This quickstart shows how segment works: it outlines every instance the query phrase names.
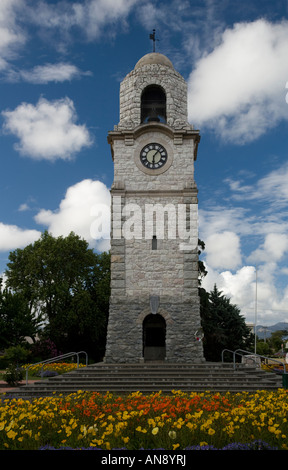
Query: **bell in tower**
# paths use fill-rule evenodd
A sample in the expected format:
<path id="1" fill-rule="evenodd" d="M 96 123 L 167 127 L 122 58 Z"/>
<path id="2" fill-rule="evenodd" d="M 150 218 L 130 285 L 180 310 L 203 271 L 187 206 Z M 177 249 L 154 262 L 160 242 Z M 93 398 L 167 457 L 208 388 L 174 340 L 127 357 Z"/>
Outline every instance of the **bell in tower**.
<path id="1" fill-rule="evenodd" d="M 162 122 L 166 123 L 166 96 L 164 90 L 160 87 L 151 85 L 144 89 L 141 98 L 141 123 L 153 122 Z"/>
<path id="2" fill-rule="evenodd" d="M 200 362 L 204 360 L 202 343 L 196 340 L 197 333 L 201 328 L 198 286 L 198 207 L 197 188 L 194 177 L 194 167 L 200 135 L 187 120 L 187 84 L 181 75 L 175 70 L 171 61 L 162 54 L 153 52 L 142 57 L 120 85 L 120 121 L 108 135 L 114 166 L 114 179 L 111 190 L 111 291 L 105 361 L 130 363 L 154 361 L 179 362 Z"/>

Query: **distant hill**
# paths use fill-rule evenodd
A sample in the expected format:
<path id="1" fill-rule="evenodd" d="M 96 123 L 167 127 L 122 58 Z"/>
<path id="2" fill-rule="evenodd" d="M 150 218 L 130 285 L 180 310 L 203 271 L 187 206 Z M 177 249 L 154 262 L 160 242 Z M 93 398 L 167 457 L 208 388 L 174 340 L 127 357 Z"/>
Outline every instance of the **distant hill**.
<path id="1" fill-rule="evenodd" d="M 275 324 L 267 326 L 257 325 L 256 330 L 257 335 L 259 339 L 264 339 L 266 334 L 266 338 L 269 338 L 273 332 L 280 330 L 287 330 L 288 332 L 288 323 L 286 322 L 279 322 Z"/>

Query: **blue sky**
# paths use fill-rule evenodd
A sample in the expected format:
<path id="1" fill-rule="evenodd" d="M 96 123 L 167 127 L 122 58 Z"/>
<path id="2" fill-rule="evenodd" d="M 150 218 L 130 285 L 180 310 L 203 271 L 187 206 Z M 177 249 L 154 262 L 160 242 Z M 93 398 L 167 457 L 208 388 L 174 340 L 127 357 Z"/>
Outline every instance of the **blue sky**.
<path id="1" fill-rule="evenodd" d="M 203 285 L 209 290 L 216 284 L 240 309 L 247 322 L 255 322 L 256 265 L 257 271 L 257 322 L 266 325 L 288 320 L 288 138 L 288 4 L 286 0 L 242 0 L 149 1 L 137 0 L 0 0 L 0 273 L 5 271 L 9 252 L 33 242 L 47 229 L 55 236 L 68 234 L 71 230 L 83 237 L 98 251 L 108 247 L 107 240 L 97 240 L 91 236 L 92 208 L 95 204 L 109 205 L 109 189 L 113 180 L 113 166 L 107 135 L 119 121 L 119 84 L 143 55 L 153 50 L 149 35 L 155 27 L 157 39 L 156 50 L 168 56 L 188 84 L 189 120 L 201 133 L 195 176 L 199 191 L 199 232 L 207 247 L 203 258 L 209 271 Z"/>

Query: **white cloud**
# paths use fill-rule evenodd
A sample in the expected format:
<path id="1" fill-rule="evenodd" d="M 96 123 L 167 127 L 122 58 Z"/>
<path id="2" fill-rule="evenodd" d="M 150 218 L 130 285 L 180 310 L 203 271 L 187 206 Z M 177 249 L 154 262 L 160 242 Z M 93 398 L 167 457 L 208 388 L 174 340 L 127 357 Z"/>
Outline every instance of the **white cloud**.
<path id="1" fill-rule="evenodd" d="M 277 124 L 283 119 L 288 119 L 288 111 L 285 99 L 285 86 L 288 75 L 288 63 L 286 59 L 288 47 L 288 21 L 273 24 L 261 19 L 251 23 L 240 23 L 222 33 L 222 42 L 210 53 L 202 57 L 198 62 L 188 81 L 189 95 L 189 118 L 194 124 L 211 128 L 224 139 L 239 143 L 252 141 Z"/>
<path id="2" fill-rule="evenodd" d="M 210 265 L 206 265 L 208 273 L 202 283 L 204 288 L 210 293 L 216 283 L 218 289 L 235 305 L 239 308 L 246 321 L 254 324 L 256 319 L 257 324 L 270 325 L 277 323 L 279 321 L 288 321 L 287 303 L 288 297 L 288 288 L 281 293 L 278 292 L 271 272 L 268 272 L 271 267 L 264 265 L 259 268 L 256 282 L 256 270 L 255 266 L 246 265 L 234 272 L 228 271 L 219 272 L 216 268 L 215 271 Z M 256 283 L 257 285 L 257 297 L 256 294 Z"/>
<path id="3" fill-rule="evenodd" d="M 279 168 L 269 173 L 267 176 L 260 179 L 255 189 L 251 193 L 254 198 L 264 197 L 270 201 L 270 207 L 274 209 L 276 205 L 279 209 L 283 204 L 287 207 L 288 199 L 288 187 L 287 183 L 288 179 L 288 164 L 286 163 Z"/>
<path id="4" fill-rule="evenodd" d="M 0 251 L 10 251 L 19 248 L 23 248 L 29 244 L 34 242 L 41 237 L 41 232 L 34 230 L 22 229 L 14 225 L 6 225 L 0 222 Z"/>
<path id="5" fill-rule="evenodd" d="M 29 39 L 27 28 L 29 24 L 38 27 L 41 40 L 48 41 L 62 51 L 67 49 L 67 44 L 73 39 L 76 27 L 88 41 L 102 39 L 102 33 L 107 37 L 115 37 L 119 25 L 127 28 L 126 18 L 139 0 L 86 0 L 74 2 L 69 0 L 50 3 L 43 0 L 28 2 L 24 0 L 0 0 L 0 70 L 8 81 L 17 81 L 21 78 L 32 83 L 46 83 L 50 81 L 63 81 L 79 75 L 79 70 L 72 65 L 66 64 L 39 66 L 31 70 L 17 71 L 11 67 L 11 63 L 17 56 L 20 49 L 24 47 Z"/>
<path id="6" fill-rule="evenodd" d="M 259 263 L 264 262 L 268 263 L 272 261 L 275 263 L 281 260 L 284 255 L 288 252 L 288 235 L 284 233 L 270 233 L 266 235 L 264 243 L 256 250 L 249 256 L 249 260 Z"/>
<path id="7" fill-rule="evenodd" d="M 254 184 L 248 185 L 242 180 L 237 180 L 229 178 L 225 180 L 233 194 L 233 199 L 240 201 L 266 200 L 269 204 L 269 208 L 274 211 L 276 207 L 279 209 L 283 206 L 287 206 L 288 200 L 288 187 L 287 183 L 288 179 L 288 164 L 285 163 L 257 181 Z"/>
<path id="8" fill-rule="evenodd" d="M 287 269 L 288 253 L 288 220 L 287 205 L 288 199 L 287 188 L 288 166 L 284 165 L 248 185 L 244 178 L 240 180 L 229 180 L 229 206 L 217 206 L 213 208 L 199 211 L 200 219 L 200 237 L 207 245 L 202 257 L 209 272 L 203 282 L 203 286 L 209 291 L 213 289 L 214 284 L 241 309 L 241 312 L 249 322 L 254 322 L 255 312 L 255 300 L 256 266 L 257 268 L 257 322 L 265 325 L 288 320 L 288 287 L 285 287 L 285 277 L 288 273 Z M 225 244 L 226 232 L 235 234 L 235 238 L 231 237 L 230 244 Z M 237 205 L 232 205 L 233 200 L 237 200 Z M 237 266 L 237 253 L 239 262 Z"/>
<path id="9" fill-rule="evenodd" d="M 205 245 L 206 259 L 207 263 L 213 268 L 224 269 L 234 269 L 238 267 L 241 262 L 240 241 L 238 235 L 230 231 L 225 231 L 221 233 L 215 233 L 209 236 L 205 241 Z"/>
<path id="10" fill-rule="evenodd" d="M 228 231 L 231 231 L 231 227 L 233 227 L 233 231 L 239 235 L 246 235 L 251 233 L 251 224 L 253 223 L 253 219 L 249 218 L 249 209 L 246 207 L 228 207 L 224 205 L 215 205 L 210 209 L 199 209 L 199 224 L 200 236 L 203 240 L 205 242 L 211 235 Z"/>
<path id="11" fill-rule="evenodd" d="M 110 245 L 110 191 L 102 182 L 86 179 L 68 188 L 64 198 L 61 202 L 58 210 L 54 211 L 42 209 L 35 217 L 36 223 L 45 225 L 53 236 L 66 236 L 72 231 L 86 240 L 91 246 L 101 251 L 109 249 Z"/>
<path id="12" fill-rule="evenodd" d="M 16 79 L 21 79 L 28 82 L 36 84 L 45 84 L 51 82 L 57 82 L 70 81 L 81 76 L 91 74 L 88 72 L 83 72 L 76 67 L 75 65 L 67 63 L 57 63 L 53 64 L 47 64 L 40 66 L 36 66 L 30 70 L 23 70 L 16 74 Z"/>
<path id="13" fill-rule="evenodd" d="M 208 273 L 203 282 L 203 286 L 206 290 L 211 291 L 216 283 L 218 289 L 225 295 L 231 299 L 232 303 L 242 307 L 250 309 L 250 307 L 254 305 L 255 299 L 255 283 L 256 279 L 254 266 L 244 266 L 242 267 L 234 273 L 227 271 L 219 272 L 218 270 L 214 270 L 211 266 L 207 265 Z"/>
<path id="14" fill-rule="evenodd" d="M 16 21 L 18 9 L 23 6 L 22 0 L 1 0 L 0 5 L 0 71 L 6 69 L 8 66 L 8 61 L 14 58 L 17 50 L 25 45 L 26 39 L 25 33 L 21 29 L 19 25 L 17 25 Z"/>
<path id="15" fill-rule="evenodd" d="M 4 130 L 15 135 L 19 138 L 19 143 L 14 147 L 23 155 L 28 156 L 36 160 L 48 160 L 53 161 L 59 159 L 69 160 L 78 152 L 92 143 L 89 133 L 85 126 L 76 124 L 77 117 L 73 102 L 68 98 L 58 100 L 49 102 L 42 97 L 35 106 L 28 103 L 23 103 L 12 111 L 3 111 L 2 114 L 5 120 L 4 126 Z"/>
<path id="16" fill-rule="evenodd" d="M 24 203 L 20 205 L 18 209 L 19 212 L 24 212 L 30 210 L 30 209 L 27 203 Z"/>
<path id="17" fill-rule="evenodd" d="M 42 1 L 28 10 L 29 20 L 33 23 L 49 30 L 56 30 L 61 32 L 63 40 L 65 35 L 70 33 L 72 29 L 79 28 L 89 41 L 99 38 L 105 26 L 111 25 L 111 28 L 105 28 L 105 34 L 113 37 L 116 32 L 116 23 L 124 21 L 133 7 L 139 0 L 85 0 L 81 2 L 63 1 L 58 3 L 48 4 Z"/>

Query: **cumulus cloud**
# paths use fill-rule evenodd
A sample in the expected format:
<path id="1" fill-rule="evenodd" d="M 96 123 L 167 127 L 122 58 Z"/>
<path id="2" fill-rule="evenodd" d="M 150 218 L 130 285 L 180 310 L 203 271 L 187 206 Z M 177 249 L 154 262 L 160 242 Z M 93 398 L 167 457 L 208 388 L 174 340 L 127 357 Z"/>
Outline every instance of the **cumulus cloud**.
<path id="1" fill-rule="evenodd" d="M 284 276 L 288 274 L 287 267 L 288 253 L 287 174 L 287 163 L 255 181 L 253 185 L 248 185 L 243 176 L 241 180 L 228 180 L 230 206 L 219 206 L 199 211 L 200 219 L 200 238 L 205 242 L 206 248 L 202 256 L 208 273 L 202 284 L 209 291 L 213 288 L 214 284 L 240 308 L 242 313 L 249 322 L 253 322 L 255 313 L 255 295 L 256 273 L 257 269 L 257 296 L 258 322 L 265 324 L 271 324 L 280 321 L 288 321 L 287 301 L 288 297 L 288 288 L 282 287 L 285 280 Z M 231 205 L 236 199 L 237 205 Z"/>
<path id="2" fill-rule="evenodd" d="M 20 142 L 14 146 L 21 154 L 32 158 L 36 160 L 45 160 L 54 161 L 57 159 L 69 160 L 78 152 L 84 148 L 91 145 L 92 141 L 85 125 L 76 124 L 77 117 L 73 102 L 68 98 L 52 101 L 41 98 L 35 106 L 28 103 L 23 103 L 12 111 L 8 110 L 1 112 L 5 120 L 4 129 L 7 133 L 15 134 Z"/>
<path id="3" fill-rule="evenodd" d="M 66 236 L 72 231 L 83 238 L 93 247 L 101 251 L 109 249 L 110 245 L 110 191 L 102 182 L 86 179 L 68 188 L 64 198 L 60 203 L 59 208 L 54 211 L 42 209 L 35 217 L 37 223 L 46 226 L 49 232 L 54 236 Z"/>
<path id="4" fill-rule="evenodd" d="M 241 262 L 240 241 L 238 235 L 230 231 L 223 231 L 225 232 L 212 234 L 205 240 L 206 252 L 206 260 L 209 265 L 213 268 L 217 267 L 219 269 L 234 269 L 238 267 Z"/>
<path id="5" fill-rule="evenodd" d="M 199 209 L 199 223 L 200 235 L 203 239 L 205 241 L 214 234 L 220 234 L 224 232 L 230 232 L 232 226 L 234 232 L 240 236 L 250 234 L 255 229 L 251 227 L 254 221 L 249 216 L 249 208 L 245 207 L 236 207 L 231 206 L 229 207 L 220 204 L 218 205 L 214 205 L 211 209 L 209 208 Z"/>
<path id="6" fill-rule="evenodd" d="M 222 36 L 222 42 L 211 52 L 200 59 L 188 80 L 189 98 L 189 119 L 195 124 L 212 129 L 224 139 L 240 144 L 254 140 L 272 127 L 278 124 L 280 120 L 288 118 L 287 105 L 285 101 L 285 86 L 288 75 L 288 63 L 286 59 L 288 44 L 288 22 L 270 23 L 262 18 L 254 22 L 235 24 L 233 28 L 225 31 Z"/>
<path id="7" fill-rule="evenodd" d="M 19 248 L 23 248 L 29 244 L 34 242 L 41 237 L 41 232 L 36 230 L 22 229 L 17 226 L 13 225 L 6 225 L 0 222 L 0 251 L 10 251 Z"/>
<path id="8" fill-rule="evenodd" d="M 255 283 L 256 279 L 254 266 L 244 266 L 240 268 L 233 273 L 230 271 L 224 271 L 220 272 L 207 265 L 208 273 L 203 282 L 203 286 L 209 291 L 212 290 L 214 285 L 216 284 L 218 289 L 225 295 L 232 299 L 232 303 L 245 308 L 249 308 L 254 306 L 255 298 Z"/>
<path id="9" fill-rule="evenodd" d="M 275 263 L 281 260 L 284 255 L 288 252 L 288 235 L 285 233 L 270 233 L 266 235 L 266 236 L 263 244 L 256 250 L 250 255 L 249 259 L 257 263 L 265 262 L 268 263 L 272 261 Z"/>
<path id="10" fill-rule="evenodd" d="M 280 295 L 276 288 L 275 280 L 269 271 L 271 267 L 266 264 L 259 267 L 248 265 L 242 267 L 235 271 L 220 271 L 207 265 L 208 274 L 203 281 L 203 287 L 209 292 L 212 290 L 215 284 L 220 291 L 231 300 L 231 303 L 237 305 L 240 309 L 247 323 L 255 323 L 255 318 L 258 324 L 264 325 L 277 323 L 279 321 L 287 321 L 287 309 L 288 289 L 285 289 Z M 256 284 L 257 286 L 257 297 L 256 294 Z"/>

